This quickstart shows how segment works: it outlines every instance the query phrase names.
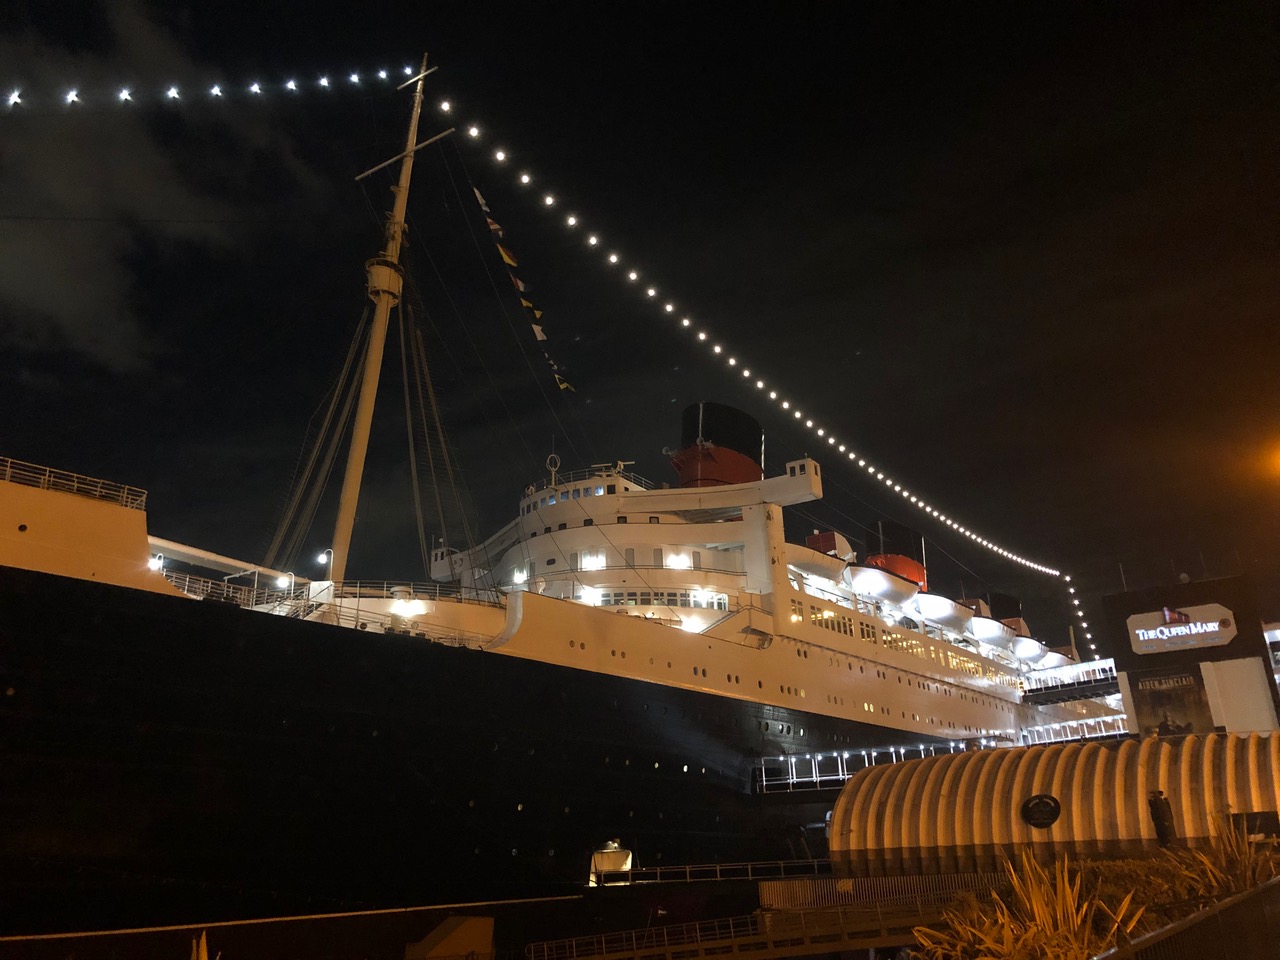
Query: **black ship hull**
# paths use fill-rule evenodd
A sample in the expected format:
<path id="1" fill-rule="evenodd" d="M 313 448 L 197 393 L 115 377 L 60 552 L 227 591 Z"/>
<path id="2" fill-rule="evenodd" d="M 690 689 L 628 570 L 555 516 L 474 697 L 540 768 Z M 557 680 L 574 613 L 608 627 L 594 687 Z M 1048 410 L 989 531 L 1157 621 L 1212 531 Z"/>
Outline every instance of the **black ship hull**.
<path id="1" fill-rule="evenodd" d="M 577 893 L 586 882 L 592 849 L 615 837 L 645 866 L 825 856 L 822 822 L 833 792 L 774 795 L 751 790 L 761 756 L 900 743 L 892 730 L 735 699 L 393 635 L 364 632 L 11 568 L 0 568 L 0 928 L 26 932 Z"/>

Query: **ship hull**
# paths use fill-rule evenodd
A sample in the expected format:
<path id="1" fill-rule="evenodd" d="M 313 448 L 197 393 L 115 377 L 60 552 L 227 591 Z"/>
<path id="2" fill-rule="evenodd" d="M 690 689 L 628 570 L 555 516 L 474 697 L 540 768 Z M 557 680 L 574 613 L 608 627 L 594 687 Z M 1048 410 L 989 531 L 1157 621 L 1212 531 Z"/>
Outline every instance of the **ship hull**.
<path id="1" fill-rule="evenodd" d="M 821 825 L 834 793 L 761 794 L 750 789 L 760 757 L 841 748 L 849 751 L 903 742 L 894 730 L 728 697 L 394 635 L 360 631 L 0 566 L 0 854 L 0 924 L 7 933 L 160 923 L 286 913 L 558 895 L 582 890 L 594 847 L 615 837 L 645 866 L 825 856 Z"/>

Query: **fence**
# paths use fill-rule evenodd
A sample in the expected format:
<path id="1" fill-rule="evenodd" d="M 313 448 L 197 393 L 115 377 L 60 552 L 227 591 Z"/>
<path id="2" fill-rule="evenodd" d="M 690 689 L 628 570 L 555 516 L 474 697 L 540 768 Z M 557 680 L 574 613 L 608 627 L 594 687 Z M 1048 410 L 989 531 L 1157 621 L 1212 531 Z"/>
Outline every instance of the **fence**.
<path id="1" fill-rule="evenodd" d="M 1094 960 L 1256 960 L 1274 960 L 1280 953 L 1280 876 L 1251 890 L 1215 904 L 1183 920 L 1140 938 L 1133 943 L 1100 954 Z"/>

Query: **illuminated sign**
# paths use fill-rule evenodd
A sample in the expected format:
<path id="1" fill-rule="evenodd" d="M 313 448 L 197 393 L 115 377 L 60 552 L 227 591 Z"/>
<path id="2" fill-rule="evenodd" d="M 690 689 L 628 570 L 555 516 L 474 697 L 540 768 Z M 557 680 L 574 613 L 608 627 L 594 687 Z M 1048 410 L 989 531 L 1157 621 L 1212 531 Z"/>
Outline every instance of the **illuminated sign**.
<path id="1" fill-rule="evenodd" d="M 1182 608 L 1165 607 L 1158 611 L 1131 615 L 1126 622 L 1132 648 L 1137 654 L 1145 654 L 1226 645 L 1236 636 L 1237 631 L 1233 612 L 1220 604 L 1204 604 Z"/>

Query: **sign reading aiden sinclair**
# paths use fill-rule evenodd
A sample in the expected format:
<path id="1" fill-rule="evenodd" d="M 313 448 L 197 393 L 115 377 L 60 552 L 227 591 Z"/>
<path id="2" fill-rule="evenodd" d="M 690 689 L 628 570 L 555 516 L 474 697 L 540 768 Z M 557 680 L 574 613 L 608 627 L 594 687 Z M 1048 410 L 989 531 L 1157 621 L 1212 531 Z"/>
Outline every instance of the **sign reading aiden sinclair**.
<path id="1" fill-rule="evenodd" d="M 1220 604 L 1204 604 L 1177 609 L 1166 607 L 1159 611 L 1132 615 L 1126 621 L 1132 649 L 1138 654 L 1146 654 L 1227 645 L 1237 634 L 1233 612 Z"/>

